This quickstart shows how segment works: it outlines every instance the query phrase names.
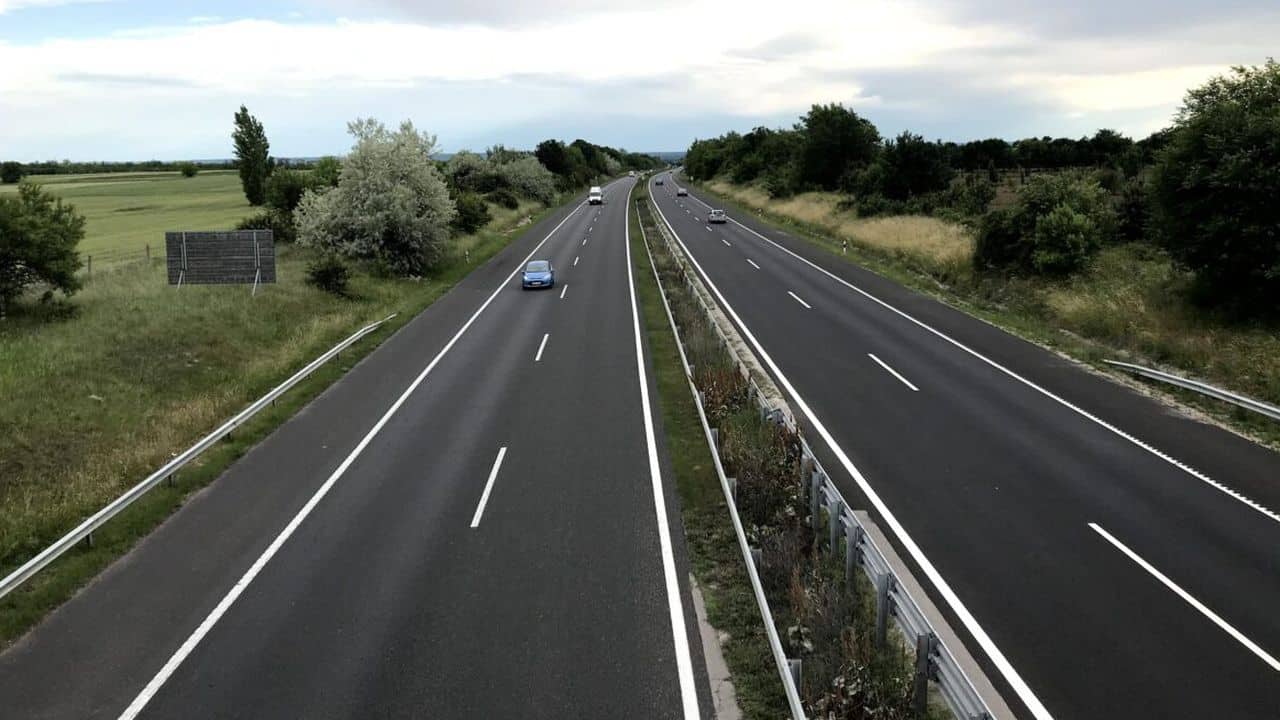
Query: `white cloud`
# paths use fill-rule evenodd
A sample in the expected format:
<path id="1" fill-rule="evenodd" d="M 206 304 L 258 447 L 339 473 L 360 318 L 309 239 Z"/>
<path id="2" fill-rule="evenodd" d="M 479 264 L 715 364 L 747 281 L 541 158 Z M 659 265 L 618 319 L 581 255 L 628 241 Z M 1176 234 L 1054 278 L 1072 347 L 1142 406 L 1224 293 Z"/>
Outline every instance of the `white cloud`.
<path id="1" fill-rule="evenodd" d="M 1165 123 L 1186 89 L 1233 62 L 1260 62 L 1277 27 L 1264 19 L 1220 17 L 1215 24 L 1128 36 L 1071 34 L 1068 38 L 1000 15 L 987 21 L 897 0 L 790 0 L 785 3 L 686 0 L 676 5 L 617 10 L 593 1 L 591 13 L 579 12 L 580 0 L 535 0 L 557 22 L 502 24 L 494 0 L 487 5 L 399 3 L 413 19 L 231 20 L 197 17 L 178 27 L 141 27 L 105 36 L 49 40 L 33 44 L 0 44 L 0 66 L 24 71 L 0 74 L 0 156 L 87 144 L 84 118 L 92 118 L 93 134 L 119 138 L 107 146 L 116 153 L 129 142 L 144 143 L 129 156 L 149 155 L 198 142 L 221 148 L 230 111 L 245 101 L 269 124 L 276 147 L 303 146 L 297 152 L 333 151 L 327 144 L 353 115 L 411 116 L 451 145 L 451 133 L 473 138 L 510 127 L 599 125 L 601 117 L 632 123 L 710 117 L 775 123 L 802 113 L 812 102 L 844 101 L 905 127 L 927 118 L 932 132 L 950 137 L 995 134 L 1023 126 L 1000 113 L 1020 112 L 1037 123 L 1037 134 L 1122 118 L 1131 134 Z M 479 13 L 472 24 L 442 24 L 444 15 L 469 8 Z M 51 0 L 0 0 L 4 7 Z M 964 128 L 947 127 L 947 117 L 967 119 Z M 347 0 L 317 0 L 339 9 Z M 678 148 L 689 137 L 663 143 Z"/>

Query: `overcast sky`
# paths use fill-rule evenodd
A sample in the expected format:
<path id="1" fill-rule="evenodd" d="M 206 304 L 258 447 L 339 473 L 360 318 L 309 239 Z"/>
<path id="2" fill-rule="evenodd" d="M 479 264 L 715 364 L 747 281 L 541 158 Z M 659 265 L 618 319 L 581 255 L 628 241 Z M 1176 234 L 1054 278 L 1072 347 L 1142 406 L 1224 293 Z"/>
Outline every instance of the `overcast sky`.
<path id="1" fill-rule="evenodd" d="M 1268 0 L 1078 0 L 1068 3 L 980 0 L 679 0 L 615 3 L 592 0 L 423 0 L 231 0 L 217 3 L 176 0 L 0 0 L 0 160 L 226 158 L 232 114 L 242 102 L 265 123 L 276 156 L 310 156 L 346 152 L 345 122 L 360 115 L 395 122 L 405 118 L 438 135 L 442 150 L 481 149 L 495 143 L 528 148 L 545 137 L 576 138 L 638 150 L 683 150 L 691 140 L 760 125 L 789 125 L 814 102 L 844 102 L 870 118 L 887 135 L 907 128 L 931 138 L 962 140 L 993 136 L 1082 135 L 1109 126 L 1138 138 L 1167 124 L 1186 89 L 1235 64 L 1259 64 L 1276 51 L 1280 30 L 1280 1 Z"/>

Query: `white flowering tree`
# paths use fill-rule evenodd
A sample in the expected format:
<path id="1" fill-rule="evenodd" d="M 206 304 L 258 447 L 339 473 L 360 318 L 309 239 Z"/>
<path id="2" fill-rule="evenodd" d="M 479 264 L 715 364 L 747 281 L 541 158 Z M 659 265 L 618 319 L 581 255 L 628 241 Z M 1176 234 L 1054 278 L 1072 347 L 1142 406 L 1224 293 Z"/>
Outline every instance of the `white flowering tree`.
<path id="1" fill-rule="evenodd" d="M 307 192 L 297 209 L 298 243 L 331 250 L 347 257 L 376 261 L 398 275 L 420 276 L 437 266 L 445 254 L 450 235 L 449 224 L 455 215 L 455 206 L 431 157 L 436 145 L 435 136 L 417 131 L 408 120 L 393 132 L 374 119 L 358 119 L 347 126 L 356 143 L 345 160 L 338 187 Z"/>

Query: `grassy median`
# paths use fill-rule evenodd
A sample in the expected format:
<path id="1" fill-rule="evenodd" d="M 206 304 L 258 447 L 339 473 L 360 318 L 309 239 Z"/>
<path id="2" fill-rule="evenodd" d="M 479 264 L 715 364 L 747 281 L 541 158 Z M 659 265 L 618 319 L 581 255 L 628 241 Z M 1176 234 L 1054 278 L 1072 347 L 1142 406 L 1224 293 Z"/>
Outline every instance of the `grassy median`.
<path id="1" fill-rule="evenodd" d="M 190 492 L 203 486 L 391 334 L 550 210 L 527 204 L 516 210 L 495 209 L 493 221 L 474 235 L 457 238 L 449 260 L 434 276 L 418 281 L 385 277 L 356 269 L 348 299 L 323 293 L 303 282 L 310 252 L 303 248 L 279 246 L 278 284 L 262 287 L 254 298 L 246 286 L 168 286 L 162 262 L 126 264 L 97 273 L 69 303 L 30 307 L 0 322 L 0 498 L 0 575 L 9 572 L 311 360 L 365 324 L 397 312 L 399 316 L 291 390 L 279 402 L 180 472 L 175 487 L 160 486 L 95 534 L 95 545 L 74 550 L 0 601 L 0 644 L 13 640 L 168 516 Z"/>

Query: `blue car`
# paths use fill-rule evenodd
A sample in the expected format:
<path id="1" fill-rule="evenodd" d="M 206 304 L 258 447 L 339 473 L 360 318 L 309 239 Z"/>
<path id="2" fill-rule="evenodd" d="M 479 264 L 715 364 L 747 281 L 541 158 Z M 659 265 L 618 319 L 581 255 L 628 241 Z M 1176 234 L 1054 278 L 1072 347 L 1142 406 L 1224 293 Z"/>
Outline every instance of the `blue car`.
<path id="1" fill-rule="evenodd" d="M 522 289 L 553 287 L 555 283 L 554 270 L 550 262 L 546 260 L 536 260 L 528 263 L 522 274 Z"/>

